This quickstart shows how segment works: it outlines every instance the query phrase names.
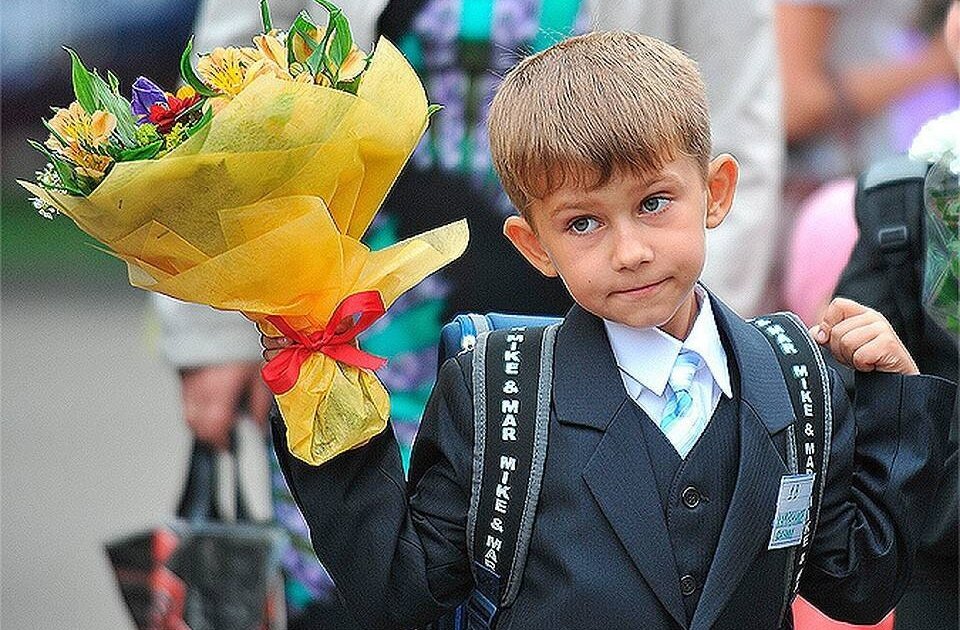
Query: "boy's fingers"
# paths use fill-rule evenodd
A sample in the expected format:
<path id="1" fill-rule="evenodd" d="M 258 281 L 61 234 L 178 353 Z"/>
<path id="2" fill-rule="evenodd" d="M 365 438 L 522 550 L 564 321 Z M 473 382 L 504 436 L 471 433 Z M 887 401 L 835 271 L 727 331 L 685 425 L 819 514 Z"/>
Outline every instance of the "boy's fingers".
<path id="1" fill-rule="evenodd" d="M 839 297 L 833 299 L 825 311 L 820 326 L 829 330 L 842 321 L 849 318 L 870 311 L 867 307 L 848 299 Z"/>
<path id="2" fill-rule="evenodd" d="M 838 360 L 849 366 L 855 367 L 854 360 L 855 353 L 861 348 L 882 335 L 887 329 L 884 323 L 875 321 L 867 325 L 854 327 L 843 332 L 839 332 L 839 326 L 833 330 L 830 341 L 831 351 Z"/>
<path id="3" fill-rule="evenodd" d="M 877 351 L 876 344 L 868 343 L 858 348 L 853 354 L 851 358 L 850 366 L 858 371 L 865 372 L 873 371 L 877 361 Z"/>
<path id="4" fill-rule="evenodd" d="M 824 321 L 812 327 L 809 332 L 814 339 L 821 344 L 825 344 L 829 341 L 833 341 L 836 337 L 841 337 L 851 329 L 871 324 L 877 320 L 874 313 L 868 310 L 831 324 Z"/>
<path id="5" fill-rule="evenodd" d="M 265 361 L 270 361 L 280 353 L 280 351 L 295 344 L 293 340 L 284 336 L 276 337 L 272 337 L 261 334 L 260 339 L 261 346 L 264 348 L 262 355 Z"/>
<path id="6" fill-rule="evenodd" d="M 889 338 L 878 337 L 859 347 L 852 355 L 852 366 L 859 371 L 871 371 L 875 370 L 892 372 L 897 371 L 900 366 L 900 358 Z"/>
<path id="7" fill-rule="evenodd" d="M 886 329 L 886 322 L 877 318 L 874 312 L 871 311 L 859 314 L 843 320 L 833 326 L 830 331 L 831 342 L 835 339 L 841 339 L 848 333 L 859 328 L 870 327 L 878 323 L 881 328 Z"/>
<path id="8" fill-rule="evenodd" d="M 828 332 L 818 324 L 810 328 L 808 332 L 813 339 L 822 345 L 828 341 L 829 337 Z"/>
<path id="9" fill-rule="evenodd" d="M 276 337 L 272 337 L 261 334 L 260 339 L 261 346 L 268 350 L 282 349 L 294 345 L 294 341 L 284 336 Z"/>

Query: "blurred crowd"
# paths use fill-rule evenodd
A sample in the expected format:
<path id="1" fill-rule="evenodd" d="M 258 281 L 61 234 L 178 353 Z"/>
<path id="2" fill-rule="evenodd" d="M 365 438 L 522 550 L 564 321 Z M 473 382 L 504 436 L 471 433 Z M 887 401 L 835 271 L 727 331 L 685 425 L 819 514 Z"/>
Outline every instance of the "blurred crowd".
<path id="1" fill-rule="evenodd" d="M 436 369 L 436 342 L 441 324 L 457 313 L 494 311 L 562 315 L 571 303 L 558 280 L 538 277 L 500 235 L 503 218 L 513 211 L 497 182 L 488 153 L 484 116 L 500 77 L 523 55 L 540 50 L 562 37 L 595 28 L 638 30 L 672 42 L 699 62 L 706 81 L 714 131 L 714 153 L 729 152 L 741 162 L 742 181 L 730 219 L 709 238 L 705 283 L 744 317 L 786 307 L 812 325 L 831 297 L 859 236 L 853 208 L 857 176 L 878 160 L 904 153 L 924 121 L 959 107 L 960 3 L 949 0 L 675 0 L 339 0 L 359 44 L 368 51 L 380 34 L 397 44 L 421 76 L 431 102 L 444 104 L 388 199 L 365 241 L 375 249 L 457 218 L 467 217 L 474 238 L 466 256 L 412 291 L 366 336 L 364 347 L 391 360 L 381 376 L 392 396 L 394 430 L 409 449 Z M 260 29 L 260 6 L 253 0 L 149 1 L 98 3 L 96 14 L 75 1 L 66 13 L 49 2 L 4 2 L 3 21 L 25 25 L 4 33 L 4 155 L 18 170 L 4 169 L 4 182 L 34 171 L 22 138 L 39 135 L 45 104 L 69 102 L 66 56 L 50 61 L 51 42 L 70 41 L 100 67 L 111 67 L 125 82 L 147 72 L 161 84 L 173 84 L 181 45 L 193 29 L 196 51 L 245 42 Z M 184 420 L 197 439 L 225 448 L 243 402 L 260 424 L 266 421 L 268 396 L 259 378 L 260 350 L 255 329 L 242 317 L 157 297 L 154 308 L 162 325 L 161 350 L 180 375 Z M 312 557 L 305 527 L 274 469 L 275 514 L 295 540 L 286 558 L 289 627 L 317 627 L 310 621 L 335 599 L 334 585 Z M 940 582 L 920 577 L 906 595 L 904 611 L 881 623 L 883 628 L 957 628 L 956 534 L 949 540 L 933 540 L 934 554 L 952 559 L 952 576 Z M 302 9 L 321 15 L 313 0 L 271 0 L 274 23 L 289 24 Z M 798 630 L 830 629 L 832 623 L 801 602 L 796 609 Z M 510 287 L 529 286 L 519 303 Z"/>

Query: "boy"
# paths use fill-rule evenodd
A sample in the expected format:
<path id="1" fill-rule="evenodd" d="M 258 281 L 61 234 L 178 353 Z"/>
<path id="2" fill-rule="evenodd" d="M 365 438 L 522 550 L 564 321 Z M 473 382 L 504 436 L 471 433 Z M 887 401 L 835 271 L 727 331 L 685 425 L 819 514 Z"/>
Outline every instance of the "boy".
<path id="1" fill-rule="evenodd" d="M 790 550 L 767 549 L 793 414 L 774 353 L 762 335 L 697 284 L 704 258 L 705 228 L 717 227 L 729 211 L 738 177 L 737 163 L 725 154 L 710 160 L 710 133 L 702 81 L 692 60 L 660 41 L 632 33 L 595 33 L 570 39 L 522 62 L 507 76 L 492 105 L 489 120 L 492 153 L 505 189 L 522 214 L 506 220 L 504 232 L 526 259 L 544 274 L 560 276 L 576 302 L 557 334 L 547 456 L 532 537 L 518 597 L 497 619 L 500 628 L 695 628 L 760 629 L 793 628 L 788 610 Z M 361 628 L 408 628 L 424 625 L 463 601 L 473 587 L 464 531 L 470 502 L 473 441 L 470 353 L 444 364 L 417 437 L 408 484 L 404 482 L 395 440 L 390 431 L 316 469 L 287 454 L 282 424 L 275 424 L 277 450 L 288 482 L 310 526 L 315 548 Z M 921 375 L 883 317 L 851 302 L 837 301 L 812 333 L 842 361 L 874 374 L 860 374 L 857 403 L 851 408 L 836 377 L 832 387 L 833 439 L 819 524 L 801 584 L 801 593 L 834 617 L 858 622 L 879 619 L 896 601 L 909 570 L 923 511 L 940 468 L 933 420 L 952 409 L 953 386 Z M 268 360 L 290 340 L 263 338 Z"/>

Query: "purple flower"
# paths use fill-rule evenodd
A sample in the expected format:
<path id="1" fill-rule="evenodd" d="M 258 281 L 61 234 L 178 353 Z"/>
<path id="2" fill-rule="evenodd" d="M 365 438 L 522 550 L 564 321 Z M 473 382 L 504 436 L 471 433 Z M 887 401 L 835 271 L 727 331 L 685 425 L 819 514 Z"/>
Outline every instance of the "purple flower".
<path id="1" fill-rule="evenodd" d="M 147 78 L 141 76 L 134 83 L 132 87 L 132 92 L 131 107 L 134 114 L 140 118 L 139 122 L 142 123 L 148 118 L 151 106 L 159 103 L 166 104 L 167 100 L 165 92 L 158 86 Z"/>

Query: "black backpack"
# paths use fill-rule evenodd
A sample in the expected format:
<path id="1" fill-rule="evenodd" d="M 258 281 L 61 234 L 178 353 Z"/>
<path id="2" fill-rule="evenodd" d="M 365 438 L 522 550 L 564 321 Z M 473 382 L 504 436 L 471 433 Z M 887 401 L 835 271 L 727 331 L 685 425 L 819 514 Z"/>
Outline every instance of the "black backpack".
<path id="1" fill-rule="evenodd" d="M 923 184 L 930 165 L 900 156 L 872 164 L 858 179 L 855 203 L 855 212 L 859 237 L 834 293 L 878 310 L 887 318 L 916 361 L 922 373 L 955 379 L 958 372 L 958 346 L 956 338 L 935 323 L 922 307 L 922 288 L 925 253 Z"/>
<path id="2" fill-rule="evenodd" d="M 428 630 L 489 630 L 496 627 L 499 611 L 512 605 L 518 594 L 532 532 L 546 456 L 552 388 L 553 350 L 560 319 L 498 314 L 483 315 L 459 315 L 441 331 L 440 361 L 473 349 L 473 385 L 475 426 L 471 502 L 468 514 L 467 545 L 475 587 L 468 599 L 451 613 L 430 625 Z M 828 375 L 817 345 L 810 339 L 802 322 L 792 313 L 777 313 L 750 320 L 771 344 L 780 364 L 797 420 L 788 429 L 788 467 L 793 475 L 814 474 L 812 502 L 802 543 L 791 549 L 793 568 L 790 595 L 785 601 L 780 617 L 787 613 L 792 596 L 797 593 L 806 555 L 816 527 L 830 449 L 832 423 Z M 505 411 L 526 410 L 520 421 L 507 427 Z M 497 485 L 509 483 L 512 500 L 504 501 Z"/>

